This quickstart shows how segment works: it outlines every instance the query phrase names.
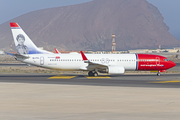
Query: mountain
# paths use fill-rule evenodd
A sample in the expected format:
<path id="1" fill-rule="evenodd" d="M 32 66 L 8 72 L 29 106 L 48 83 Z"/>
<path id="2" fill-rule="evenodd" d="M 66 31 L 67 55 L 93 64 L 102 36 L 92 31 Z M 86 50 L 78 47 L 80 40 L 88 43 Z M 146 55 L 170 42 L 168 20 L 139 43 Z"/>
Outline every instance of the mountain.
<path id="1" fill-rule="evenodd" d="M 9 25 L 9 22 L 17 22 L 24 30 L 37 46 L 42 47 L 42 46 L 46 49 L 54 49 L 54 46 L 60 50 L 111 50 L 112 40 L 111 35 L 114 34 L 116 35 L 116 50 L 123 50 L 141 48 L 157 48 L 160 44 L 164 48 L 176 47 L 180 45 L 180 41 L 179 41 L 173 36 L 169 32 L 169 27 L 163 22 L 163 18 L 161 14 L 156 7 L 149 3 L 145 0 L 94 0 L 86 3 L 68 6 L 62 7 L 52 8 L 40 10 L 28 13 L 11 20 L 5 23 L 0 25 L 0 49 L 10 49 L 11 44 L 13 40 Z"/>

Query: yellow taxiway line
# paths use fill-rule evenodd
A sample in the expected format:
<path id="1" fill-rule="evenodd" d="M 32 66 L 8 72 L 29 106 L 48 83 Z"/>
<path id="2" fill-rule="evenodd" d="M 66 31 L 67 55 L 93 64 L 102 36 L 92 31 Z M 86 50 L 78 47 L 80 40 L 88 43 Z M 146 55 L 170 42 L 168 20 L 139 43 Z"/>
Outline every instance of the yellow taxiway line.
<path id="1" fill-rule="evenodd" d="M 180 79 L 180 77 L 176 78 L 178 77 L 168 77 L 164 78 L 159 78 L 155 80 L 169 80 L 172 79 L 170 80 L 175 79 Z"/>
<path id="2" fill-rule="evenodd" d="M 77 76 L 54 76 L 47 79 L 71 79 Z"/>
<path id="3" fill-rule="evenodd" d="M 49 78 L 47 79 L 71 79 L 77 77 L 75 76 L 54 76 Z M 106 76 L 83 76 L 89 79 L 110 79 L 112 77 Z"/>
<path id="4" fill-rule="evenodd" d="M 163 80 L 165 81 L 160 81 L 148 82 L 151 83 L 180 83 L 180 77 L 177 78 L 173 77 L 168 78 L 170 77 L 165 77 L 167 78 L 160 78 L 155 80 Z M 168 79 L 172 78 L 171 79 L 173 80 L 168 80 Z"/>
<path id="5" fill-rule="evenodd" d="M 106 76 L 85 76 L 86 78 L 91 79 L 103 79 L 106 78 L 104 79 L 108 78 L 108 79 L 112 77 Z"/>
<path id="6" fill-rule="evenodd" d="M 180 80 L 173 80 L 169 81 L 162 81 L 150 82 L 148 83 L 180 83 Z"/>

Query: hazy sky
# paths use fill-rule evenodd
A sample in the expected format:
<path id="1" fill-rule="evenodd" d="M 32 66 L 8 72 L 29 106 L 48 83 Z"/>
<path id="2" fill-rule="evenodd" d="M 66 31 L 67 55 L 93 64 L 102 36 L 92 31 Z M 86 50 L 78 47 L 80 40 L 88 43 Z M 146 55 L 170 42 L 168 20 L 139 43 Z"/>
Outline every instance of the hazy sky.
<path id="1" fill-rule="evenodd" d="M 91 1 L 93 0 L 0 0 L 0 24 L 1 24 L 11 19 L 19 16 L 26 13 L 37 10 L 42 9 L 55 7 L 71 5 L 86 2 Z M 156 6 L 162 14 L 164 18 L 164 22 L 170 27 L 170 33 L 180 40 L 180 34 L 179 36 L 180 26 L 179 24 L 180 18 L 179 14 L 180 10 L 180 0 L 146 0 Z"/>
<path id="2" fill-rule="evenodd" d="M 179 35 L 180 29 L 180 23 L 179 25 L 180 19 L 180 0 L 147 0 L 148 2 L 153 4 L 153 5 L 157 7 L 163 16 L 164 17 L 164 21 L 170 29 L 169 32 L 178 39 L 180 40 L 180 33 Z"/>
<path id="3" fill-rule="evenodd" d="M 11 19 L 19 16 L 26 13 L 37 10 L 48 8 L 63 6 L 71 5 L 76 4 L 87 2 L 93 0 L 0 0 L 0 24 L 1 24 Z"/>

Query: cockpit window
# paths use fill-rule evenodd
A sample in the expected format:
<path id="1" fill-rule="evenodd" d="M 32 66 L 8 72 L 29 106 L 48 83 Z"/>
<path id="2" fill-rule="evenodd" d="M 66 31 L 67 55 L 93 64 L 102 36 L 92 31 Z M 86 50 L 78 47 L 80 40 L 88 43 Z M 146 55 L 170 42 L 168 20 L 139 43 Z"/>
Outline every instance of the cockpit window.
<path id="1" fill-rule="evenodd" d="M 169 61 L 169 59 L 164 59 L 164 61 Z"/>

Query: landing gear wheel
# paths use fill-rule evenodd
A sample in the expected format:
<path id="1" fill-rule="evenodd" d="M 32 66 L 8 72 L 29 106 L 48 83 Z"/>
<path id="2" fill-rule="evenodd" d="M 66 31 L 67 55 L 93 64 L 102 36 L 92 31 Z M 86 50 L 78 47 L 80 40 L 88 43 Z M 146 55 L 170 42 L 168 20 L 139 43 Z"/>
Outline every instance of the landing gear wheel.
<path id="1" fill-rule="evenodd" d="M 157 73 L 157 76 L 160 76 L 160 73 Z"/>
<path id="2" fill-rule="evenodd" d="M 98 76 L 98 73 L 94 71 L 93 73 L 93 71 L 89 71 L 88 74 L 90 76 Z"/>
<path id="3" fill-rule="evenodd" d="M 98 73 L 96 72 L 95 71 L 94 76 L 98 76 Z"/>
<path id="4" fill-rule="evenodd" d="M 92 71 L 89 71 L 88 74 L 88 76 L 94 76 L 94 75 Z"/>

